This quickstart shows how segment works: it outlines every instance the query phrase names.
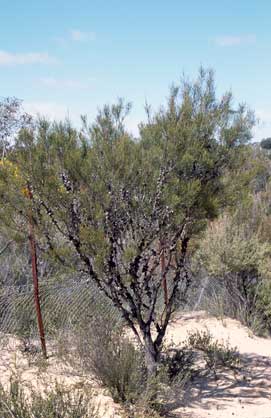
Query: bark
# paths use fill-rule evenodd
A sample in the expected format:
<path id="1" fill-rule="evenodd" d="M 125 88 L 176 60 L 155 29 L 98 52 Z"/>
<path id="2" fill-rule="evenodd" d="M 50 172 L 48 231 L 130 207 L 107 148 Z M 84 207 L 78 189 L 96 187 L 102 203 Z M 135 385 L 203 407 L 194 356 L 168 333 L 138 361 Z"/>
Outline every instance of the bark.
<path id="1" fill-rule="evenodd" d="M 148 373 L 148 379 L 152 378 L 156 373 L 159 362 L 160 353 L 159 351 L 152 340 L 151 336 L 149 332 L 146 332 L 143 339 L 144 340 L 145 360 Z"/>

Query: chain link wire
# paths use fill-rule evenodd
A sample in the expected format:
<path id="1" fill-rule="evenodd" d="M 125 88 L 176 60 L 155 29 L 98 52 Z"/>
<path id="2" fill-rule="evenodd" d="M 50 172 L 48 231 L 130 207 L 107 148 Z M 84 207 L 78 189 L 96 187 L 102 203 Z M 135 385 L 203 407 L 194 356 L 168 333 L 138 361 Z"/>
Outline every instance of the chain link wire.
<path id="1" fill-rule="evenodd" d="M 104 296 L 94 283 L 85 281 L 76 282 L 75 280 L 71 280 L 60 284 L 45 282 L 40 284 L 40 300 L 45 330 L 47 336 L 53 335 L 64 329 L 70 329 L 78 324 L 93 320 L 97 315 L 106 317 L 115 324 L 119 324 L 122 319 L 120 313 L 114 306 L 111 301 Z M 2 286 L 0 289 L 0 332 L 35 337 L 38 332 L 36 323 L 36 319 L 33 286 Z"/>

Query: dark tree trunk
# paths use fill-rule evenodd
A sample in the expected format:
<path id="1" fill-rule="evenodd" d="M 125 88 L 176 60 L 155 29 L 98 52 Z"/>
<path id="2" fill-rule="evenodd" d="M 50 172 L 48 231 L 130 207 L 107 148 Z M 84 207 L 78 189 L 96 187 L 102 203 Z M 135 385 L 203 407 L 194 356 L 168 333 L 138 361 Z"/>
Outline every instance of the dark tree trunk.
<path id="1" fill-rule="evenodd" d="M 150 333 L 145 333 L 144 336 L 144 343 L 145 357 L 146 365 L 148 373 L 148 379 L 154 376 L 156 373 L 159 362 L 160 357 L 160 353 L 159 351 L 152 340 Z"/>

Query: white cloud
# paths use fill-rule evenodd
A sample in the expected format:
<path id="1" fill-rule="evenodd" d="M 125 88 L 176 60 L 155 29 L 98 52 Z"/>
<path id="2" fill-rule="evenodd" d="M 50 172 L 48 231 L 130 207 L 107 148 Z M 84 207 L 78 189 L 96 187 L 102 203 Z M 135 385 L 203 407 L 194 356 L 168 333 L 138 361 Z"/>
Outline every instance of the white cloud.
<path id="1" fill-rule="evenodd" d="M 56 59 L 50 57 L 48 53 L 33 53 L 29 52 L 25 53 L 13 53 L 1 50 L 0 51 L 0 65 L 3 66 L 21 65 L 32 64 L 48 64 L 56 62 Z"/>
<path id="2" fill-rule="evenodd" d="M 251 45 L 256 43 L 256 36 L 254 35 L 245 35 L 235 36 L 228 35 L 224 36 L 220 36 L 216 38 L 214 40 L 217 45 L 222 47 L 226 47 L 244 45 Z"/>
<path id="3" fill-rule="evenodd" d="M 90 78 L 89 78 L 85 80 L 65 79 L 57 79 L 50 77 L 40 78 L 40 82 L 47 87 L 54 88 L 66 88 L 85 89 L 91 87 L 93 84 L 94 79 Z"/>
<path id="4" fill-rule="evenodd" d="M 71 40 L 78 42 L 92 41 L 95 40 L 95 36 L 96 37 L 94 32 L 84 32 L 80 30 L 76 29 L 74 29 L 70 31 L 70 34 Z"/>

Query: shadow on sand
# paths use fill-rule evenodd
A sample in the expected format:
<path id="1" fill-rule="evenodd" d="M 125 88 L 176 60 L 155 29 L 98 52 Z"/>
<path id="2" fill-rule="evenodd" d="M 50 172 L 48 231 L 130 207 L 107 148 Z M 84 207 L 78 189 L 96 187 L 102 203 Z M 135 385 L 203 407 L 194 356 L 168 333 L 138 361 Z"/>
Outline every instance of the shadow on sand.
<path id="1" fill-rule="evenodd" d="M 271 418 L 271 358 L 257 355 L 250 353 L 241 355 L 242 364 L 241 370 L 237 372 L 232 370 L 217 373 L 217 377 L 210 373 L 197 376 L 187 385 L 185 389 L 176 394 L 170 403 L 168 404 L 165 412 L 167 417 L 197 418 L 201 418 L 198 414 L 198 409 L 205 410 L 214 410 L 223 409 L 238 404 L 243 408 L 242 405 L 257 404 L 263 399 L 270 400 L 270 414 L 265 418 Z M 197 409 L 197 413 L 193 413 L 193 409 Z"/>

